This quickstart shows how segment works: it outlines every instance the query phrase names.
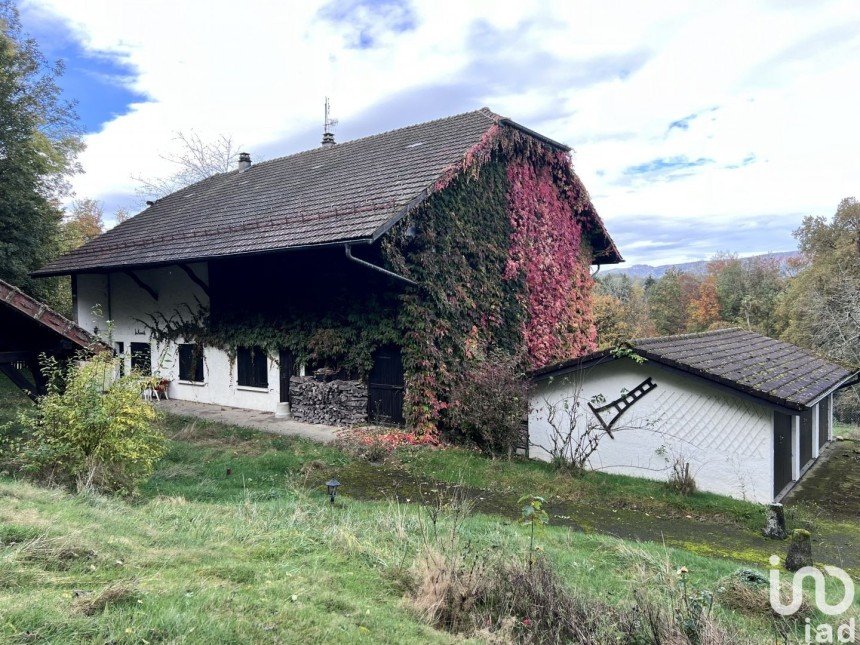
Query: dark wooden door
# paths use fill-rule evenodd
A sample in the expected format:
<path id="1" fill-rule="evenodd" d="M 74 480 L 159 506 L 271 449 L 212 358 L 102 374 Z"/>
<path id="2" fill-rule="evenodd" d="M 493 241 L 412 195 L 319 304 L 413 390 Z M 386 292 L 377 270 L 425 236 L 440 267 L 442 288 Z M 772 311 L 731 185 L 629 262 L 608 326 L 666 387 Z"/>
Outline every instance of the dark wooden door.
<path id="1" fill-rule="evenodd" d="M 775 411 L 774 416 L 774 497 L 792 481 L 792 443 L 791 436 L 792 416 Z"/>
<path id="2" fill-rule="evenodd" d="M 819 448 L 822 448 L 827 443 L 830 429 L 830 407 L 831 397 L 829 396 L 822 399 L 819 403 Z"/>
<path id="3" fill-rule="evenodd" d="M 801 413 L 800 418 L 800 468 L 802 469 L 812 461 L 813 439 L 813 410 L 809 409 Z"/>
<path id="4" fill-rule="evenodd" d="M 403 423 L 404 375 L 400 348 L 394 347 L 380 348 L 374 355 L 374 363 L 369 377 L 368 416 L 371 421 L 379 423 L 392 423 L 399 424 Z"/>
<path id="5" fill-rule="evenodd" d="M 294 360 L 292 352 L 285 350 L 280 350 L 279 355 L 279 368 L 280 402 L 290 402 L 290 379 L 293 374 L 294 368 Z"/>

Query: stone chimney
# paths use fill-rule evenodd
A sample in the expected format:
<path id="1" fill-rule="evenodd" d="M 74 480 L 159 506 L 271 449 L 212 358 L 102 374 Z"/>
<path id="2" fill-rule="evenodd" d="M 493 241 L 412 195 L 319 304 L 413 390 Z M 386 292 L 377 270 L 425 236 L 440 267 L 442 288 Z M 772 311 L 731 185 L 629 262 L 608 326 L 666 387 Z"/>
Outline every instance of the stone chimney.
<path id="1" fill-rule="evenodd" d="M 238 172 L 241 173 L 245 171 L 251 167 L 251 159 L 250 154 L 245 152 L 239 153 L 238 168 Z"/>
<path id="2" fill-rule="evenodd" d="M 328 148 L 333 147 L 335 144 L 334 133 L 327 131 L 323 135 L 322 142 L 322 146 Z"/>

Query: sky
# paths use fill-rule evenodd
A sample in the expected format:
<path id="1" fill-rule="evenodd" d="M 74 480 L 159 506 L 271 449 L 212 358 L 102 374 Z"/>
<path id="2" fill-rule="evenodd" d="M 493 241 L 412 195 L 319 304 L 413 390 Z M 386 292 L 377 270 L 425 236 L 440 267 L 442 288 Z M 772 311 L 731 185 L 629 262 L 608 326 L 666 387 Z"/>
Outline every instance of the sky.
<path id="1" fill-rule="evenodd" d="M 109 218 L 117 208 L 141 209 L 136 178 L 166 176 L 175 170 L 167 160 L 178 132 L 195 132 L 206 140 L 227 134 L 256 160 L 281 156 L 320 145 L 325 95 L 331 98 L 338 142 L 484 106 L 572 147 L 574 166 L 628 263 L 662 264 L 704 259 L 723 251 L 744 255 L 794 249 L 792 233 L 806 215 L 831 216 L 842 198 L 860 195 L 860 127 L 860 2 L 851 1 L 589 2 L 349 0 L 322 2 L 279 0 L 21 0 L 22 22 L 50 60 L 63 59 L 67 70 L 60 83 L 66 96 L 77 101 L 87 147 L 80 159 L 85 172 L 73 180 L 76 197 L 102 200 Z"/>

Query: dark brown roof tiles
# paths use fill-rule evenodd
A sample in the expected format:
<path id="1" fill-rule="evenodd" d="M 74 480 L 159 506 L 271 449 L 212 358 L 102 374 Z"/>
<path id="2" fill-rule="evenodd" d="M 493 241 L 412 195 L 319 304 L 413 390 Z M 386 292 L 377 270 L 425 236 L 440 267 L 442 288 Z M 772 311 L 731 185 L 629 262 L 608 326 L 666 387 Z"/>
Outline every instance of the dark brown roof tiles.
<path id="1" fill-rule="evenodd" d="M 495 125 L 523 128 L 484 109 L 251 165 L 245 172 L 232 171 L 214 176 L 159 199 L 152 206 L 80 248 L 53 261 L 34 274 L 47 275 L 171 263 L 240 254 L 267 252 L 313 245 L 373 239 L 425 191 L 449 168 L 463 160 L 465 154 Z M 598 217 L 594 216 L 607 264 L 621 259 Z"/>
<path id="2" fill-rule="evenodd" d="M 636 351 L 646 357 L 730 385 L 754 395 L 791 407 L 804 407 L 844 381 L 853 374 L 850 370 L 819 357 L 793 345 L 742 329 L 725 329 L 700 333 L 635 340 L 630 343 Z"/>
<path id="3" fill-rule="evenodd" d="M 856 372 L 817 356 L 792 344 L 770 338 L 754 332 L 734 328 L 706 332 L 633 340 L 629 344 L 636 352 L 647 359 L 721 384 L 763 400 L 795 410 L 803 409 L 852 377 Z M 578 370 L 599 362 L 613 360 L 611 349 L 602 351 L 542 368 L 532 373 L 535 379 L 547 378 L 557 374 Z"/>

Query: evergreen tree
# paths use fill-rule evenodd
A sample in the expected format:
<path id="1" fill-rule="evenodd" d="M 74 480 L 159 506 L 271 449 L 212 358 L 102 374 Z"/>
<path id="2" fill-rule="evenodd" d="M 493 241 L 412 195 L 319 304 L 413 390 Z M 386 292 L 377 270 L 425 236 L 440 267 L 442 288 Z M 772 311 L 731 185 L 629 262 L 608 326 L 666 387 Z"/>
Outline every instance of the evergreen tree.
<path id="1" fill-rule="evenodd" d="M 41 53 L 35 40 L 23 34 L 16 7 L 10 0 L 0 0 L 0 278 L 52 303 L 56 299 L 57 281 L 34 280 L 28 275 L 59 252 L 61 247 L 61 211 L 58 201 L 69 192 L 68 177 L 78 169 L 75 159 L 83 147 L 73 105 L 63 99 L 57 81 L 62 72 L 62 64 L 50 65 Z"/>

